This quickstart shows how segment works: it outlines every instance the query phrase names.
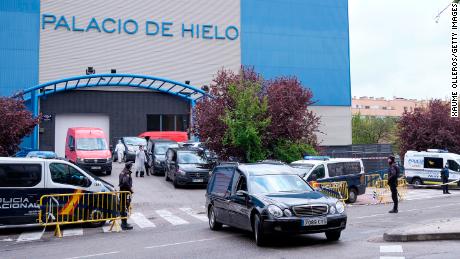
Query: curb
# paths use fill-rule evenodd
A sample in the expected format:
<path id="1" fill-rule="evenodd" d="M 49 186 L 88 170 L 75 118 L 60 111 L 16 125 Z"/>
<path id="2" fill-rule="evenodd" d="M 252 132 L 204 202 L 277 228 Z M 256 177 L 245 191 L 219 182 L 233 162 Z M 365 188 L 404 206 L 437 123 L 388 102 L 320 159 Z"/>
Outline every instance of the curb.
<path id="1" fill-rule="evenodd" d="M 425 241 L 446 240 L 460 240 L 460 232 L 453 232 L 449 233 L 435 233 L 413 234 L 398 234 L 384 233 L 383 236 L 384 241 L 391 242 L 402 242 L 421 241 Z"/>

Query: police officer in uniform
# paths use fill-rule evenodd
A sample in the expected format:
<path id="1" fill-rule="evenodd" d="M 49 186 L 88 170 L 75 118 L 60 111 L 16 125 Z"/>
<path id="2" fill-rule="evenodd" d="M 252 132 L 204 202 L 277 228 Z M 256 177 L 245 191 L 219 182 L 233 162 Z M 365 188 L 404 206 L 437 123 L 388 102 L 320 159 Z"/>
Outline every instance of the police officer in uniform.
<path id="1" fill-rule="evenodd" d="M 443 194 L 450 194 L 450 192 L 448 190 L 448 186 L 449 172 L 448 163 L 446 163 L 444 168 L 441 171 L 441 177 L 443 185 L 442 187 L 443 191 Z"/>
<path id="2" fill-rule="evenodd" d="M 388 174 L 388 184 L 390 188 L 394 205 L 393 209 L 388 212 L 390 213 L 398 213 L 398 193 L 397 189 L 398 179 L 400 171 L 399 167 L 396 165 L 394 156 L 389 156 L 388 161 L 389 165 Z"/>
<path id="3" fill-rule="evenodd" d="M 133 193 L 132 188 L 132 178 L 131 176 L 132 172 L 131 170 L 132 166 L 132 162 L 126 162 L 125 167 L 119 176 L 119 183 L 120 191 L 126 191 L 130 192 L 130 196 L 129 194 L 127 198 L 123 196 L 128 195 L 124 193 L 120 194 L 121 208 L 121 213 L 120 213 L 122 217 L 127 217 L 127 215 L 131 200 L 131 194 Z M 133 229 L 133 227 L 127 223 L 127 219 L 122 219 L 122 223 L 121 226 L 123 230 L 129 230 Z"/>

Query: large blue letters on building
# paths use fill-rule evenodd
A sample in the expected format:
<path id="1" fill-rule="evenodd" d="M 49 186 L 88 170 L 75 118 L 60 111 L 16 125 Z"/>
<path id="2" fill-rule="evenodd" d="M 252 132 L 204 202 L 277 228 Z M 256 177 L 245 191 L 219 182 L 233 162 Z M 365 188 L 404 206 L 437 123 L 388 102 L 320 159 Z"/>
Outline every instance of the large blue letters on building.
<path id="1" fill-rule="evenodd" d="M 80 19 L 76 16 L 61 16 L 49 14 L 42 14 L 41 25 L 42 30 L 50 29 L 59 30 L 65 30 L 73 32 L 88 32 L 93 31 L 101 33 L 136 34 L 143 32 L 147 36 L 154 36 L 169 37 L 180 36 L 183 38 L 206 39 L 211 40 L 236 40 L 239 36 L 239 29 L 233 25 L 222 26 L 210 24 L 204 24 L 182 23 L 179 25 L 180 35 L 174 35 L 173 28 L 178 25 L 171 21 L 160 21 L 152 20 L 140 21 L 132 19 L 97 18 L 85 19 Z"/>

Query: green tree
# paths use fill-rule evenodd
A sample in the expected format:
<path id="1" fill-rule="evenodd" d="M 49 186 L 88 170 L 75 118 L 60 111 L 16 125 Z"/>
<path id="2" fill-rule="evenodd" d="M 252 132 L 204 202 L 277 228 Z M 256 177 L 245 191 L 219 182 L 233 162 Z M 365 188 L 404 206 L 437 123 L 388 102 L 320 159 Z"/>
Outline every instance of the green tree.
<path id="1" fill-rule="evenodd" d="M 395 137 L 396 133 L 396 118 L 388 117 L 383 117 L 383 118 L 371 116 L 362 116 L 359 114 L 353 116 L 352 121 L 352 140 L 353 144 L 367 144 L 388 143 L 392 143 L 396 141 Z"/>
<path id="2" fill-rule="evenodd" d="M 305 143 L 288 141 L 289 140 L 280 140 L 277 144 L 274 149 L 274 157 L 282 161 L 289 163 L 302 159 L 302 154 L 314 155 L 318 154 L 316 150 L 310 145 Z"/>
<path id="3" fill-rule="evenodd" d="M 262 137 L 263 133 L 270 123 L 270 118 L 266 116 L 268 107 L 267 97 L 258 97 L 263 87 L 259 81 L 247 81 L 240 84 L 233 84 L 229 85 L 229 95 L 235 105 L 233 109 L 227 109 L 222 119 L 227 126 L 227 130 L 224 136 L 224 143 L 236 147 L 245 151 L 245 160 L 249 162 L 255 162 L 267 158 L 267 151 L 263 148 Z"/>

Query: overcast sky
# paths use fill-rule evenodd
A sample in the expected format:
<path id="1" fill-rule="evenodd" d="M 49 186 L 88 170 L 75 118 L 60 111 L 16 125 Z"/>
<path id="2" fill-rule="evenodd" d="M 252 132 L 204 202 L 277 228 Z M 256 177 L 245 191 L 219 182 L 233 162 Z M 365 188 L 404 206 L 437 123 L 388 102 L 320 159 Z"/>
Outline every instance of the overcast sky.
<path id="1" fill-rule="evenodd" d="M 440 17 L 439 23 L 434 22 L 436 15 L 449 4 L 450 0 L 387 0 L 383 1 L 371 0 L 349 0 L 350 40 L 351 75 L 352 96 L 368 96 L 392 98 L 393 96 L 419 99 L 444 98 L 449 96 L 450 82 L 450 9 L 446 10 Z"/>

